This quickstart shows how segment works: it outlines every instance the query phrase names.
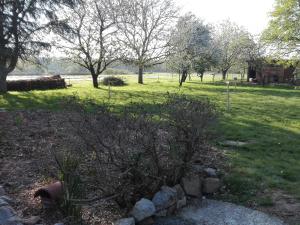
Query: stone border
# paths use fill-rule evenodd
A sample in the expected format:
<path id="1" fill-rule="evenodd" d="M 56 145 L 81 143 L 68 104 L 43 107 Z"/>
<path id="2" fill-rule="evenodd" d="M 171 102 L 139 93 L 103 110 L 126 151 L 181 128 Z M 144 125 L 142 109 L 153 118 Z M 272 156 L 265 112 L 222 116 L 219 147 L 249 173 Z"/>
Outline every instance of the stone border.
<path id="1" fill-rule="evenodd" d="M 145 224 L 150 225 L 155 223 L 153 219 L 155 217 L 164 217 L 173 215 L 179 210 L 187 205 L 187 199 L 193 198 L 202 199 L 203 195 L 209 194 L 208 195 L 216 193 L 221 187 L 221 180 L 218 178 L 216 169 L 210 168 L 203 168 L 202 166 L 195 164 L 192 168 L 191 172 L 181 179 L 181 183 L 176 185 L 173 187 L 166 186 L 162 186 L 160 190 L 153 196 L 152 200 L 147 199 L 143 198 L 136 203 L 133 208 L 129 214 L 130 217 L 121 219 L 115 222 L 114 225 L 126 225 Z"/>
<path id="2" fill-rule="evenodd" d="M 17 214 L 14 210 L 10 205 L 12 203 L 12 199 L 11 199 L 7 196 L 5 191 L 3 187 L 1 185 L 0 188 L 0 224 L 3 225 L 24 225 L 21 223 L 21 219 L 17 216 Z"/>

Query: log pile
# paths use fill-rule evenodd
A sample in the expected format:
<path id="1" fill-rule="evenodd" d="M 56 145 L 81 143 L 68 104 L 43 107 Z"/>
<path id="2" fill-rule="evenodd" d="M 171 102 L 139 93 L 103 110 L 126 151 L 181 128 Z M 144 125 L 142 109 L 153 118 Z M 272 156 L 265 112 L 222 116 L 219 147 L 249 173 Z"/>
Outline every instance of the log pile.
<path id="1" fill-rule="evenodd" d="M 43 77 L 35 79 L 29 80 L 21 80 L 11 81 L 7 81 L 7 87 L 8 91 L 25 91 L 38 90 L 42 90 L 59 89 L 66 88 L 66 84 L 65 79 L 61 78 L 61 76 L 57 75 L 55 76 L 47 77 Z"/>

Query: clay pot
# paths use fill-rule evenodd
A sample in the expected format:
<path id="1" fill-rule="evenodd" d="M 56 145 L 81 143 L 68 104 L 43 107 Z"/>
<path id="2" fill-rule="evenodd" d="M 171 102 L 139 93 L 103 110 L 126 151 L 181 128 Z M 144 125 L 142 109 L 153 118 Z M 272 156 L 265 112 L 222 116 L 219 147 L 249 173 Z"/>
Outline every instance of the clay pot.
<path id="1" fill-rule="evenodd" d="M 34 198 L 39 197 L 41 198 L 41 201 L 44 207 L 47 208 L 55 206 L 60 199 L 62 198 L 63 194 L 63 187 L 61 182 L 59 181 L 58 181 L 42 188 L 36 191 L 34 195 Z"/>

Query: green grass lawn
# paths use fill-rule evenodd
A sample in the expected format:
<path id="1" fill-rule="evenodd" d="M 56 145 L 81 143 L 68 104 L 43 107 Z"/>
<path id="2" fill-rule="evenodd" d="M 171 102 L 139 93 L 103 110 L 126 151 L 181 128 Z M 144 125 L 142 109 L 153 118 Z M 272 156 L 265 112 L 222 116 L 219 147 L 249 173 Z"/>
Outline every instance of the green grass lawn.
<path id="1" fill-rule="evenodd" d="M 59 102 L 65 96 L 76 94 L 82 99 L 90 98 L 99 104 L 109 103 L 116 112 L 125 105 L 136 103 L 143 104 L 150 110 L 155 111 L 157 104 L 162 103 L 167 92 L 184 94 L 194 98 L 209 98 L 218 108 L 221 113 L 220 124 L 217 129 L 219 135 L 214 144 L 220 148 L 225 147 L 220 144 L 223 140 L 243 141 L 250 143 L 242 147 L 236 147 L 232 150 L 228 149 L 229 162 L 231 167 L 231 173 L 225 179 L 232 192 L 225 197 L 235 201 L 244 202 L 255 199 L 256 191 L 267 189 L 281 189 L 300 199 L 300 91 L 289 88 L 275 87 L 245 86 L 231 87 L 231 112 L 226 112 L 227 90 L 226 85 L 207 83 L 202 83 L 195 77 L 180 89 L 178 87 L 178 81 L 176 75 L 174 78 L 161 76 L 160 78 L 145 78 L 145 85 L 136 85 L 136 77 L 130 76 L 126 77 L 128 85 L 123 87 L 113 87 L 111 99 L 108 99 L 108 88 L 102 86 L 98 89 L 91 88 L 91 82 L 85 81 L 74 83 L 72 87 L 64 90 L 42 91 L 22 92 L 24 93 L 12 92 L 0 97 L 0 108 L 5 108 L 9 110 L 24 109 L 48 109 L 59 110 L 61 106 Z"/>

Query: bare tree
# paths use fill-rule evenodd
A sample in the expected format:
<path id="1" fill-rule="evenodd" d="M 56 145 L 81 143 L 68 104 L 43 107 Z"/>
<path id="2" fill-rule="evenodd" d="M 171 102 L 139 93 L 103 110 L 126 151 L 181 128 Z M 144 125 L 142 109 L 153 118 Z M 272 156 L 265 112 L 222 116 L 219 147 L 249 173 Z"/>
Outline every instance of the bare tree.
<path id="1" fill-rule="evenodd" d="M 217 61 L 218 59 L 217 67 L 222 73 L 223 80 L 225 81 L 228 70 L 233 66 L 240 62 L 240 60 L 244 60 L 254 43 L 253 39 L 249 33 L 241 27 L 234 23 L 228 20 L 226 20 L 216 27 L 216 30 L 214 36 L 214 43 L 216 51 Z"/>
<path id="2" fill-rule="evenodd" d="M 116 32 L 114 13 L 110 12 L 115 9 L 111 7 L 112 2 L 109 0 L 85 0 L 78 7 L 69 9 L 65 12 L 67 23 L 67 28 L 59 26 L 57 27 L 56 32 L 60 38 L 56 41 L 55 45 L 64 52 L 71 61 L 87 69 L 91 74 L 93 81 L 93 86 L 98 89 L 98 78 L 107 68 L 111 64 L 116 61 L 119 57 L 118 53 L 119 49 L 115 38 Z"/>
<path id="3" fill-rule="evenodd" d="M 46 48 L 51 46 L 41 38 L 41 31 L 44 31 L 51 26 L 53 22 L 58 23 L 56 13 L 58 6 L 67 5 L 74 6 L 75 0 L 7 0 L 0 0 L 0 93 L 5 93 L 7 90 L 6 79 L 8 74 L 14 70 L 19 59 L 26 59 L 35 55 L 42 49 Z"/>
<path id="4" fill-rule="evenodd" d="M 118 0 L 119 9 L 118 12 L 118 22 L 117 24 L 119 31 L 118 39 L 126 51 L 126 53 L 123 57 L 123 60 L 128 63 L 131 63 L 137 66 L 139 70 L 138 83 L 143 84 L 143 75 L 145 67 L 149 67 L 163 62 L 167 54 L 168 38 L 173 21 L 177 14 L 177 11 L 173 4 L 172 0 Z"/>

